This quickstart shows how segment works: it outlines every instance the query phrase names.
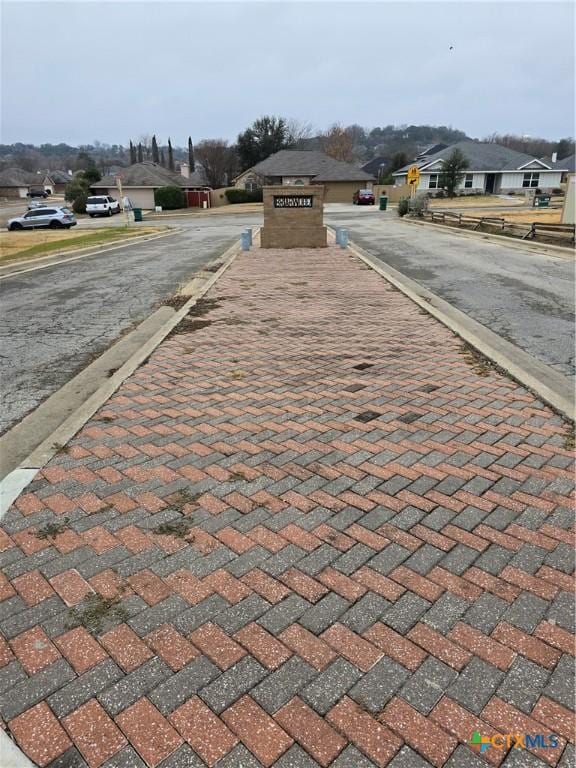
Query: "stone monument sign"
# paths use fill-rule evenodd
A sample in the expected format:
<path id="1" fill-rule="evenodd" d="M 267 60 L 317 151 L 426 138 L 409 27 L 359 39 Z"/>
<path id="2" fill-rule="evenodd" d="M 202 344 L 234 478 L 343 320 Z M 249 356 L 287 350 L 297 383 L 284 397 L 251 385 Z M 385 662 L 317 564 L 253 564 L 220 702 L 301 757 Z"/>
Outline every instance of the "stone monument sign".
<path id="1" fill-rule="evenodd" d="M 261 248 L 314 248 L 327 246 L 327 235 L 326 228 L 323 224 L 323 209 L 324 187 L 320 185 L 294 186 L 281 186 L 263 187 L 264 223 L 261 233 Z"/>

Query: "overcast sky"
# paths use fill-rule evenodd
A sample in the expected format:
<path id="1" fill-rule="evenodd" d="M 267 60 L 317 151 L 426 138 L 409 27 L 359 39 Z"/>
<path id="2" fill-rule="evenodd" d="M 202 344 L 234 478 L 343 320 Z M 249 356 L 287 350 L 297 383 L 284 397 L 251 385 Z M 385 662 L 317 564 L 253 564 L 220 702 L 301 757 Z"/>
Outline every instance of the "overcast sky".
<path id="1" fill-rule="evenodd" d="M 388 2 L 239 2 L 150 2 L 21 0 L 2 3 L 2 143 L 23 142 L 122 143 L 154 132 L 162 142 L 170 135 L 174 144 L 185 145 L 189 133 L 195 142 L 207 137 L 232 139 L 261 114 L 276 114 L 308 122 L 319 130 L 335 122 L 370 127 L 404 123 L 450 125 L 478 138 L 493 132 L 511 132 L 554 139 L 574 135 L 574 7 L 571 2 L 537 1 Z"/>

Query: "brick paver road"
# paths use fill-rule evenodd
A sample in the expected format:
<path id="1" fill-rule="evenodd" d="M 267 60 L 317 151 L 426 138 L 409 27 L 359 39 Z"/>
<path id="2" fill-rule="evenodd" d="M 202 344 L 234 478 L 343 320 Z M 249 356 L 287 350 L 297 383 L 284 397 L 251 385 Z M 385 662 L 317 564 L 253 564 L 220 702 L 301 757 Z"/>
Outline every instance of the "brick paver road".
<path id="1" fill-rule="evenodd" d="M 422 767 L 473 768 L 489 765 L 522 768 L 572 765 L 573 555 L 570 437 L 562 420 L 526 391 L 467 352 L 458 339 L 352 256 L 332 248 L 318 251 L 254 251 L 240 256 L 192 317 L 171 336 L 39 475 L 4 518 L 1 532 L 0 711 L 7 730 L 36 765 L 57 768 L 198 768 Z M 481 734 L 543 734 L 544 741 L 531 749 L 467 746 L 475 731 Z"/>

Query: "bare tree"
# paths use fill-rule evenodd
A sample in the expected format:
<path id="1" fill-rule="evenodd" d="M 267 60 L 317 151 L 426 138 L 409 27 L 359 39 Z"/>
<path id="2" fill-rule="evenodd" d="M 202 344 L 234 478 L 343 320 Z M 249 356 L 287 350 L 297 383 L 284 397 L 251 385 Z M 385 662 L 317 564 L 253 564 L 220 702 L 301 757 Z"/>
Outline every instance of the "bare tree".
<path id="1" fill-rule="evenodd" d="M 228 146 L 228 141 L 221 139 L 202 140 L 194 149 L 196 161 L 202 166 L 207 183 L 214 188 L 218 188 L 226 185 L 230 179 L 233 173 L 233 169 L 235 162 L 235 154 L 232 148 Z"/>
<path id="2" fill-rule="evenodd" d="M 353 132 L 339 124 L 333 124 L 329 129 L 320 136 L 321 145 L 324 153 L 335 159 L 346 162 L 351 162 L 354 158 L 354 145 Z"/>
<path id="3" fill-rule="evenodd" d="M 312 124 L 309 122 L 301 121 L 294 118 L 288 119 L 286 124 L 287 132 L 287 141 L 290 146 L 296 147 L 304 140 L 312 138 L 314 132 Z"/>

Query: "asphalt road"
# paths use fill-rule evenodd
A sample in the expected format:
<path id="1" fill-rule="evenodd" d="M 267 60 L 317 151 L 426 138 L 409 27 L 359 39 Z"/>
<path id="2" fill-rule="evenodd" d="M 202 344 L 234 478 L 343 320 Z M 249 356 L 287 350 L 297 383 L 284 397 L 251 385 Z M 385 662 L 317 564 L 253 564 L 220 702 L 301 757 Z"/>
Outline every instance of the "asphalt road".
<path id="1" fill-rule="evenodd" d="M 247 226 L 257 223 L 262 217 L 230 215 L 177 221 L 177 226 L 186 228 L 182 233 L 140 244 L 27 273 L 0 281 L 0 384 L 3 402 L 0 431 L 4 432 L 69 380 L 129 329 L 150 315 L 158 303 L 175 292 L 180 284 L 188 282 L 202 266 L 227 248 Z"/>
<path id="2" fill-rule="evenodd" d="M 466 236 L 430 227 L 421 227 L 399 220 L 395 211 L 381 212 L 368 208 L 354 210 L 352 206 L 331 207 L 325 218 L 328 223 L 348 228 L 351 239 L 371 254 L 424 286 L 504 338 L 565 375 L 575 376 L 574 311 L 575 262 L 563 257 L 536 252 L 529 249 Z"/>

